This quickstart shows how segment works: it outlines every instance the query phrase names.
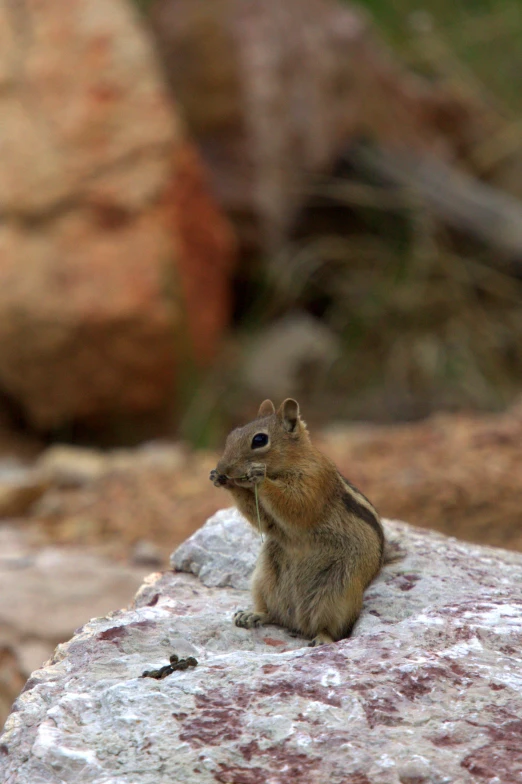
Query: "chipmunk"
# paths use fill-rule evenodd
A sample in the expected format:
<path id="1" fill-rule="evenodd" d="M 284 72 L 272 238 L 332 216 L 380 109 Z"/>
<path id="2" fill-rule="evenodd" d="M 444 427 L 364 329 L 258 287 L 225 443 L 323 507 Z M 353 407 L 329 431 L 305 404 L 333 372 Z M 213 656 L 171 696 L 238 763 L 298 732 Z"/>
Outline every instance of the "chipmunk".
<path id="1" fill-rule="evenodd" d="M 224 487 L 230 491 L 239 510 L 256 529 L 260 528 L 265 537 L 252 579 L 254 611 L 238 611 L 233 618 L 237 626 L 248 628 L 275 623 L 311 639 L 311 646 L 337 641 L 348 636 L 361 611 L 364 590 L 381 569 L 384 552 L 384 534 L 378 514 L 365 496 L 341 476 L 334 463 L 312 445 L 306 424 L 301 418 L 298 402 L 287 398 L 277 411 L 270 399 L 263 402 L 254 421 L 231 432 L 227 438 L 224 453 L 209 477 L 216 487 Z M 254 489 L 257 485 L 259 520 Z"/>

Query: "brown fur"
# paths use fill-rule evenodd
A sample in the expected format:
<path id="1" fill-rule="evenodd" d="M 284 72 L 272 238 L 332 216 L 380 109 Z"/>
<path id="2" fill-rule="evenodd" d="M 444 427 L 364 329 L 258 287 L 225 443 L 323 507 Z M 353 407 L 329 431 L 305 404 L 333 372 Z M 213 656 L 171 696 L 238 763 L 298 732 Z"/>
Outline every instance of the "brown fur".
<path id="1" fill-rule="evenodd" d="M 313 446 L 296 401 L 287 398 L 276 413 L 272 401 L 265 401 L 260 407 L 257 420 L 231 432 L 227 439 L 224 453 L 210 477 L 216 486 L 223 486 L 231 492 L 238 508 L 255 528 L 259 528 L 254 492 L 257 484 L 261 528 L 264 540 L 252 580 L 254 612 L 236 612 L 235 623 L 248 628 L 274 622 L 312 639 L 312 645 L 335 641 L 348 636 L 361 611 L 364 590 L 380 569 L 383 560 L 384 538 L 379 518 L 371 503 L 341 476 L 333 462 Z M 252 448 L 252 439 L 257 434 L 265 434 L 270 441 L 259 448 Z"/>

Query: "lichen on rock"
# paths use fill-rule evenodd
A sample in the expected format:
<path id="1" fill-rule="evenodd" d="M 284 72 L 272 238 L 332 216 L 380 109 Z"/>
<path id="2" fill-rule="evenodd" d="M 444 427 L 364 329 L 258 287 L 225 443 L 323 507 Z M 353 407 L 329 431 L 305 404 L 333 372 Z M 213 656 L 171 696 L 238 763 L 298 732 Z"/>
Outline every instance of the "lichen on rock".
<path id="1" fill-rule="evenodd" d="M 141 588 L 132 607 L 89 622 L 69 642 L 58 647 L 50 664 L 33 674 L 15 705 L 0 741 L 0 779 L 8 784 L 82 782 L 96 784 L 156 784 L 160 782 L 312 784 L 318 783 L 397 784 L 401 782 L 517 782 L 522 774 L 522 654 L 522 555 L 473 545 L 391 521 L 385 523 L 388 539 L 399 545 L 402 557 L 386 565 L 366 593 L 363 613 L 350 639 L 315 649 L 274 626 L 248 631 L 232 625 L 232 612 L 251 603 L 245 588 L 260 541 L 235 510 L 222 510 L 174 553 L 172 564 L 183 571 L 152 574 Z M 174 672 L 161 681 L 140 677 L 144 670 L 163 666 L 172 654 L 197 657 L 198 667 Z"/>

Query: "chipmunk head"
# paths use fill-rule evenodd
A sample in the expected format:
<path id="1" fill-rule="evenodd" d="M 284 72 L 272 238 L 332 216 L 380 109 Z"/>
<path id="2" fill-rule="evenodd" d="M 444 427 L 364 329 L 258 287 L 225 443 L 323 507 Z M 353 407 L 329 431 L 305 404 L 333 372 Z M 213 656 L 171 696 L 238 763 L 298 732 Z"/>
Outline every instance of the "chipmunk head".
<path id="1" fill-rule="evenodd" d="M 229 477 L 238 479 L 243 476 L 250 463 L 266 463 L 268 475 L 275 476 L 279 472 L 287 469 L 295 460 L 298 450 L 302 448 L 303 443 L 309 443 L 309 438 L 306 424 L 300 417 L 299 406 L 296 400 L 288 398 L 281 405 L 277 412 L 271 400 L 265 400 L 261 405 L 256 419 L 244 426 L 233 430 L 227 438 L 224 452 L 217 466 L 217 471 Z"/>

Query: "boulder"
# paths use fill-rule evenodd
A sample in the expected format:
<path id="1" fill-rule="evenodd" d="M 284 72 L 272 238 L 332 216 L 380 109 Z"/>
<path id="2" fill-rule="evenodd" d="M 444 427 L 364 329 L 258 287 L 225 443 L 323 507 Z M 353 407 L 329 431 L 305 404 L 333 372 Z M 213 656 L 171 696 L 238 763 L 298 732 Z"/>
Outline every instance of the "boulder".
<path id="1" fill-rule="evenodd" d="M 257 535 L 234 510 L 222 510 L 173 555 L 173 565 L 186 571 L 150 575 L 130 608 L 89 622 L 67 643 L 59 646 L 50 661 L 28 679 L 0 738 L 0 779 L 8 784 L 90 784 L 160 784 L 164 782 L 243 784 L 367 784 L 517 782 L 522 774 L 522 685 L 519 654 L 522 643 L 522 555 L 468 544 L 398 522 L 384 522 L 394 556 L 367 591 L 363 612 L 350 639 L 315 649 L 272 625 L 252 631 L 236 628 L 230 620 L 235 609 L 251 604 L 245 586 L 260 544 Z M 158 680 L 140 675 L 146 670 L 167 664 L 171 654 L 196 657 L 198 665 Z"/>
<path id="2" fill-rule="evenodd" d="M 210 361 L 229 318 L 228 275 L 233 258 L 233 241 L 229 226 L 213 201 L 202 166 L 163 83 L 151 44 L 131 5 L 123 0 L 82 0 L 64 5 L 59 1 L 14 5 L 8 0 L 0 0 L 0 265 L 0 390 L 16 402 L 32 425 L 44 432 L 75 421 L 160 413 L 170 402 L 177 364 L 191 352 L 198 363 Z M 201 308 L 201 281 L 206 279 L 205 308 Z"/>
<path id="3" fill-rule="evenodd" d="M 243 374 L 245 386 L 254 400 L 269 398 L 282 400 L 288 396 L 289 391 L 300 400 L 302 404 L 307 402 L 307 396 L 320 387 L 326 373 L 342 355 L 342 344 L 334 332 L 320 320 L 311 316 L 304 311 L 295 311 L 277 319 L 263 329 L 246 345 L 243 362 Z"/>
<path id="4" fill-rule="evenodd" d="M 57 644 L 70 638 L 76 628 L 94 615 L 105 613 L 116 607 L 123 607 L 139 586 L 150 567 L 128 565 L 102 556 L 86 548 L 35 547 L 34 542 L 26 528 L 2 523 L 0 527 L 0 726 L 2 726 L 11 705 L 30 673 L 49 658 Z"/>
<path id="5" fill-rule="evenodd" d="M 45 492 L 48 488 L 48 481 L 44 474 L 36 469 L 26 467 L 22 465 L 12 464 L 8 461 L 0 461 L 0 518 L 19 517 L 28 512 L 33 505 Z"/>

